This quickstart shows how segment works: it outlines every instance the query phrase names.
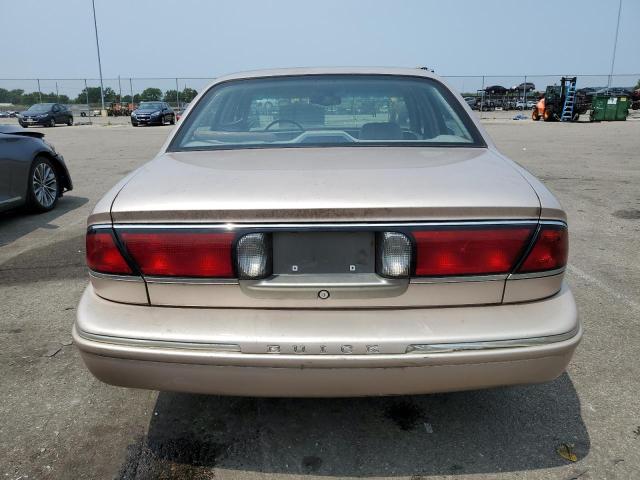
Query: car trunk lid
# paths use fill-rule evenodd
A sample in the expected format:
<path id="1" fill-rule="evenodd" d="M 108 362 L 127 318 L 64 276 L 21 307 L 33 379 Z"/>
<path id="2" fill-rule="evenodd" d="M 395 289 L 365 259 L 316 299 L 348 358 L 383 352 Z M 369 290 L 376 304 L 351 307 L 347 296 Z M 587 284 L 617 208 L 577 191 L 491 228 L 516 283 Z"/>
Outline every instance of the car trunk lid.
<path id="1" fill-rule="evenodd" d="M 442 148 L 333 147 L 315 148 L 248 149 L 165 153 L 148 163 L 119 193 L 112 206 L 112 218 L 115 223 L 212 222 L 274 222 L 383 221 L 538 218 L 540 206 L 536 193 L 519 172 L 506 160 L 488 148 Z"/>
<path id="2" fill-rule="evenodd" d="M 390 231 L 402 230 L 404 224 L 464 223 L 499 224 L 505 221 L 524 222 L 532 231 L 539 218 L 540 204 L 535 191 L 510 162 L 488 148 L 393 148 L 326 148 L 253 149 L 185 152 L 162 154 L 149 163 L 122 188 L 112 205 L 111 216 L 119 236 L 127 244 L 127 233 L 146 226 L 161 232 L 187 226 L 190 232 L 224 228 L 244 232 L 272 230 L 274 264 L 273 276 L 263 280 L 208 279 L 143 275 L 151 304 L 180 306 L 258 308 L 387 308 L 501 303 L 507 275 L 484 275 L 479 278 L 386 279 L 377 275 L 374 264 L 374 233 L 385 229 L 380 225 L 396 225 Z M 342 247 L 339 255 L 309 271 L 308 275 L 296 275 L 318 255 L 327 260 L 327 245 L 343 245 L 350 240 L 337 234 L 320 239 L 321 232 L 349 230 L 370 233 L 352 248 L 355 253 L 367 243 L 368 260 L 351 272 L 335 266 L 349 263 L 349 250 Z M 308 252 L 297 252 L 294 239 L 287 232 L 301 232 L 306 246 L 314 243 L 313 232 L 318 232 L 317 245 Z M 301 270 L 285 273 L 299 263 Z"/>

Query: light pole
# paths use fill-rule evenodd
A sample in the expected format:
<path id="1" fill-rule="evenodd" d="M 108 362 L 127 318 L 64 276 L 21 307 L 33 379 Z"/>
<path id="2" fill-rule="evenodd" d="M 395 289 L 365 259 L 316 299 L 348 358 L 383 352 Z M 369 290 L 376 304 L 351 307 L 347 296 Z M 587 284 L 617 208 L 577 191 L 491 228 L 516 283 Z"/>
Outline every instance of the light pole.
<path id="1" fill-rule="evenodd" d="M 179 110 L 180 106 L 179 93 L 178 78 L 176 78 L 176 101 L 177 107 Z"/>
<path id="2" fill-rule="evenodd" d="M 95 0 L 92 0 L 93 15 L 97 52 L 99 71 L 100 81 L 101 103 L 101 115 L 103 111 L 104 113 L 105 107 L 104 97 L 103 80 L 101 67 L 100 50 L 99 45 L 97 25 L 95 9 Z"/>
<path id="3" fill-rule="evenodd" d="M 619 6 L 617 20 L 616 30 L 613 50 L 611 63 L 610 76 L 609 74 L 607 89 L 611 88 L 612 79 L 614 68 L 616 54 L 618 37 L 619 31 L 620 20 L 621 14 L 622 0 L 619 0 Z"/>

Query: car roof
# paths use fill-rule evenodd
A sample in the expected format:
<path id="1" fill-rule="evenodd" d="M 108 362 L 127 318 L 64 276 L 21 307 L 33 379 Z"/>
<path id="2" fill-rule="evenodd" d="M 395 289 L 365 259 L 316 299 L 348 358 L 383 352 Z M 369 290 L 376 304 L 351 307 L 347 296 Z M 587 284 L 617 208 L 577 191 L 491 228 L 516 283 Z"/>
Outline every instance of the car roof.
<path id="1" fill-rule="evenodd" d="M 233 80 L 270 77 L 293 76 L 318 75 L 341 75 L 357 74 L 411 76 L 440 79 L 431 71 L 421 68 L 391 67 L 297 67 L 295 68 L 286 68 L 257 70 L 234 73 L 216 78 L 210 85 Z"/>

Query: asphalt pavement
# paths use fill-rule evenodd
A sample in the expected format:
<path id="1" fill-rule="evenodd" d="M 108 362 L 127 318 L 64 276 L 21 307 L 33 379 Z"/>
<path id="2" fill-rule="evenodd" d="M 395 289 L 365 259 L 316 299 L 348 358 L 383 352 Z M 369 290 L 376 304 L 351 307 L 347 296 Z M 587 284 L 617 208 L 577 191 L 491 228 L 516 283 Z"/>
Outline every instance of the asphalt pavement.
<path id="1" fill-rule="evenodd" d="M 85 219 L 98 199 L 123 176 L 154 156 L 172 127 L 133 128 L 122 121 L 82 126 L 41 129 L 67 160 L 75 187 L 52 212 L 37 216 L 18 211 L 0 215 L 0 479 L 220 479 L 361 477 L 425 479 L 640 479 L 640 167 L 640 120 L 595 124 L 536 123 L 504 117 L 487 119 L 484 124 L 502 151 L 541 178 L 559 198 L 569 215 L 571 250 L 567 278 L 573 290 L 585 329 L 585 337 L 566 373 L 548 384 L 424 396 L 352 399 L 267 399 L 231 398 L 126 389 L 105 385 L 90 376 L 71 341 L 70 333 L 78 300 L 87 282 L 84 260 Z"/>

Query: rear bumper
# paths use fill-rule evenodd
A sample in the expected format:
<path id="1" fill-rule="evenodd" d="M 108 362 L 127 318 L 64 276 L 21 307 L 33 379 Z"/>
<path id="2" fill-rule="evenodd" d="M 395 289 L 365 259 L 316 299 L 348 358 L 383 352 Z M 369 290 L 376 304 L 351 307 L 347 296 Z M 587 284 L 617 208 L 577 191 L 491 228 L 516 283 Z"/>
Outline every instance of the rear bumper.
<path id="1" fill-rule="evenodd" d="M 19 124 L 24 127 L 33 126 L 43 126 L 47 125 L 50 120 L 49 118 L 45 119 L 41 119 L 32 121 L 28 121 L 20 119 Z"/>
<path id="2" fill-rule="evenodd" d="M 582 333 L 571 294 L 566 288 L 551 299 L 519 305 L 519 314 L 546 315 L 550 301 L 560 315 L 574 315 L 563 325 L 574 325 L 566 332 L 550 331 L 548 336 L 507 337 L 466 342 L 431 342 L 423 325 L 418 327 L 413 338 L 406 338 L 403 349 L 391 353 L 347 354 L 268 353 L 255 346 L 262 343 L 260 338 L 251 338 L 247 344 L 240 344 L 230 331 L 222 332 L 229 343 L 199 343 L 167 338 L 156 340 L 129 337 L 90 332 L 83 328 L 91 324 L 86 315 L 104 316 L 105 301 L 97 297 L 88 288 L 78 310 L 78 320 L 73 330 L 74 340 L 88 369 L 99 379 L 110 384 L 128 387 L 227 395 L 300 397 L 321 397 L 416 394 L 484 388 L 505 385 L 545 382 L 554 379 L 564 371 L 581 339 Z M 150 324 L 162 331 L 162 316 L 171 315 L 187 323 L 193 310 L 210 313 L 213 309 L 183 309 L 113 304 L 115 314 L 128 314 L 138 324 Z M 447 317 L 455 309 L 469 320 L 475 315 L 499 315 L 506 306 L 419 309 L 427 318 Z M 385 310 L 384 314 L 400 325 L 407 312 L 412 312 L 412 324 L 417 310 Z M 226 317 L 237 317 L 238 325 L 243 325 L 242 316 L 247 310 L 225 309 L 216 311 Z M 423 351 L 415 349 L 406 354 L 406 345 L 427 344 Z M 277 329 L 277 315 L 284 315 L 277 310 L 272 312 L 271 328 Z M 527 323 L 522 317 L 512 317 L 512 324 Z M 344 315 L 341 311 L 322 313 L 327 316 Z M 283 338 L 287 336 L 286 324 L 283 331 L 274 333 Z M 367 338 L 363 342 L 376 341 L 382 344 L 382 340 Z M 308 339 L 308 345 L 313 345 L 313 339 Z"/>

